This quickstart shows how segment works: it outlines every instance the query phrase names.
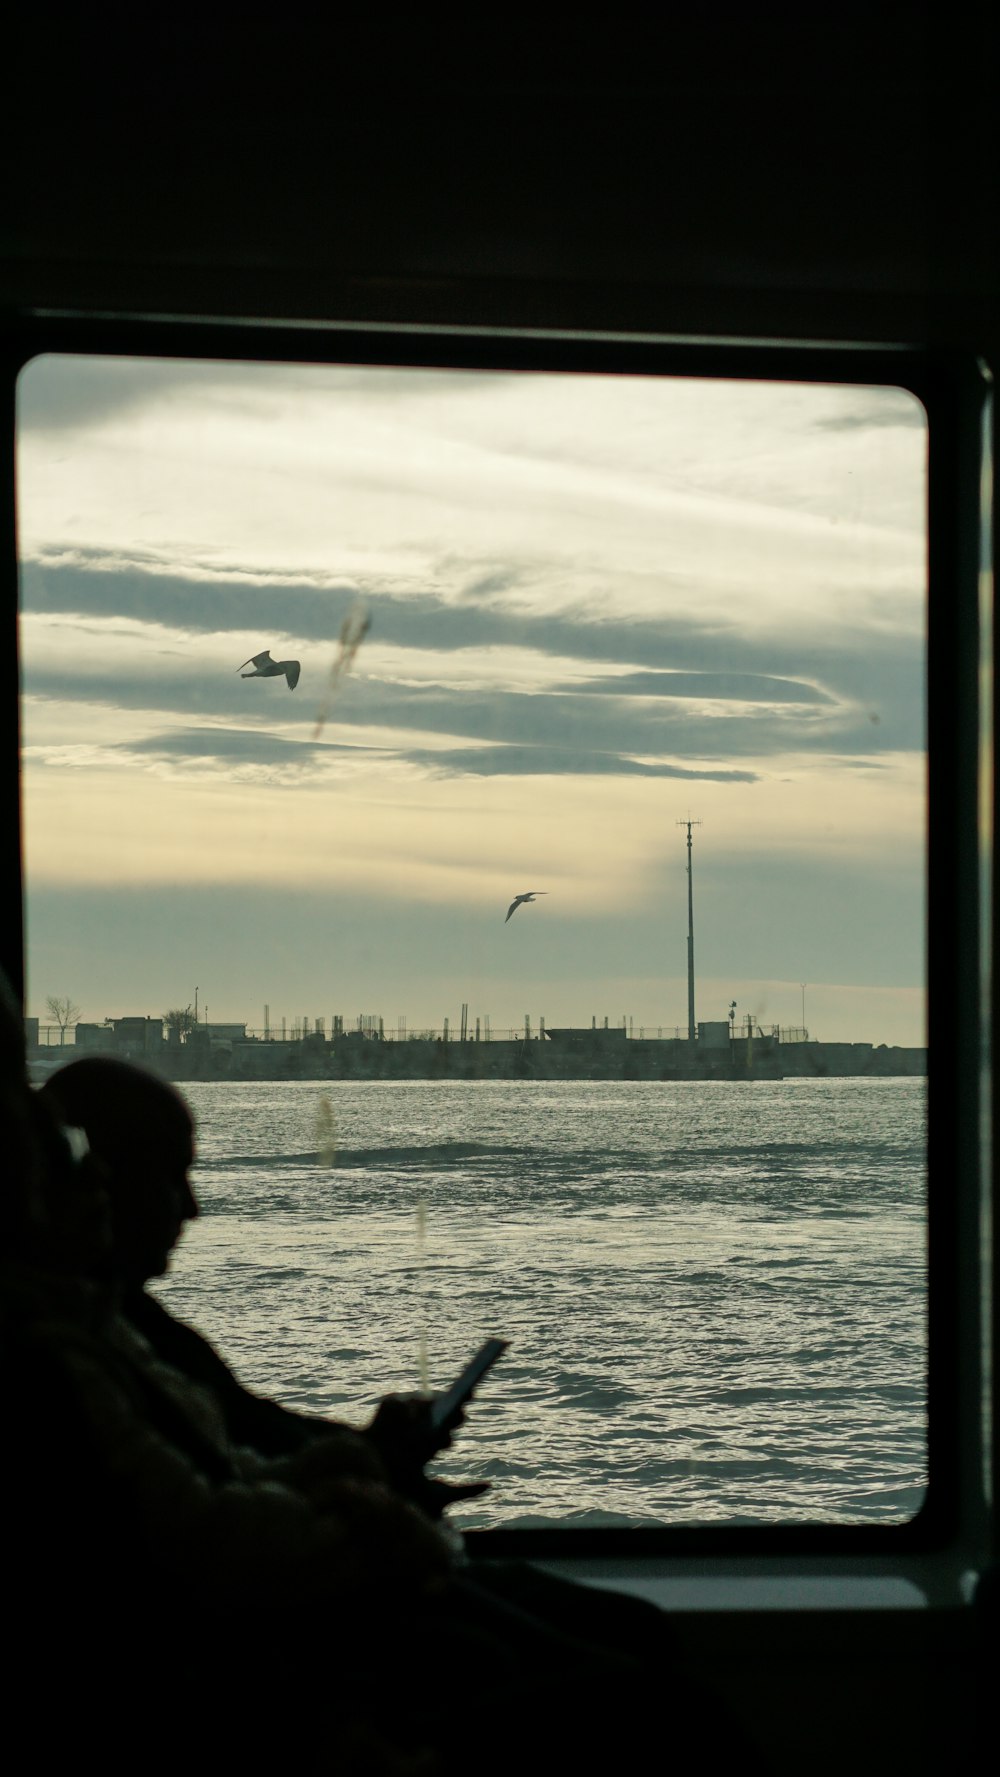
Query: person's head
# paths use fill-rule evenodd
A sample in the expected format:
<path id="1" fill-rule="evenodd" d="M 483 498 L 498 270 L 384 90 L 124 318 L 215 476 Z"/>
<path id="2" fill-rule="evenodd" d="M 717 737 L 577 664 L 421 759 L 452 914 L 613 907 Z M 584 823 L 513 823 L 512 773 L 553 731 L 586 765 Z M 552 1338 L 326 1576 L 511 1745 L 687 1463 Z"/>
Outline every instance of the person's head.
<path id="1" fill-rule="evenodd" d="M 187 1175 L 194 1158 L 194 1124 L 183 1098 L 171 1085 L 141 1065 L 105 1057 L 85 1057 L 56 1070 L 39 1090 L 63 1125 L 83 1129 L 92 1155 L 102 1165 L 111 1206 L 113 1263 L 122 1282 L 133 1287 L 167 1271 L 170 1255 L 186 1221 L 200 1213 Z"/>

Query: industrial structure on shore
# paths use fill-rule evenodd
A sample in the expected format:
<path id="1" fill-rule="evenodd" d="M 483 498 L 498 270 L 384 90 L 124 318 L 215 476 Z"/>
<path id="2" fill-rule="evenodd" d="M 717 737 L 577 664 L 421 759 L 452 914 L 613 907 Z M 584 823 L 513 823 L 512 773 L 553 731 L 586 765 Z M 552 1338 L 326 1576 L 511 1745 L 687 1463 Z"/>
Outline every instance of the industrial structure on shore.
<path id="1" fill-rule="evenodd" d="M 239 1025 L 198 1024 L 183 1035 L 165 1034 L 161 1018 L 110 1019 L 105 1025 L 77 1025 L 73 1044 L 38 1044 L 29 1019 L 29 1064 L 38 1078 L 81 1053 L 118 1055 L 141 1061 L 175 1082 L 227 1079 L 445 1078 L 719 1080 L 773 1080 L 791 1077 L 920 1075 L 926 1071 L 926 1050 L 864 1043 L 820 1043 L 797 1031 L 764 1030 L 754 1023 L 736 1033 L 727 1021 L 698 1024 L 695 1045 L 684 1035 L 631 1035 L 623 1026 L 582 1029 L 541 1028 L 536 1032 L 456 1037 L 449 1034 L 387 1035 L 383 1029 L 356 1029 L 293 1028 L 291 1033 L 264 1036 Z"/>
<path id="2" fill-rule="evenodd" d="M 635 1029 L 631 1021 L 569 1028 L 548 1028 L 543 1017 L 534 1033 L 527 1015 L 522 1030 L 492 1031 L 488 1017 L 470 1029 L 467 1004 L 463 1004 L 457 1034 L 446 1017 L 441 1029 L 409 1033 L 403 1019 L 390 1031 L 380 1015 L 360 1014 L 350 1029 L 340 1014 L 323 1017 L 272 1027 L 267 1006 L 262 1030 L 252 1030 L 244 1023 L 213 1023 L 199 1018 L 197 988 L 193 1012 L 165 1017 L 135 1016 L 74 1025 L 72 1046 L 63 1027 L 39 1027 L 39 1019 L 26 1019 L 29 1065 L 38 1078 L 77 1054 L 108 1054 L 140 1060 L 175 1082 L 210 1079 L 457 1078 L 716 1080 L 772 1080 L 794 1077 L 918 1076 L 926 1073 L 926 1048 L 810 1041 L 804 1018 L 801 1028 L 764 1027 L 748 1013 L 737 1026 L 735 1000 L 726 1020 L 697 1022 L 695 1012 L 694 922 L 692 828 L 701 823 L 686 818 L 688 912 L 687 959 L 688 1029 Z"/>

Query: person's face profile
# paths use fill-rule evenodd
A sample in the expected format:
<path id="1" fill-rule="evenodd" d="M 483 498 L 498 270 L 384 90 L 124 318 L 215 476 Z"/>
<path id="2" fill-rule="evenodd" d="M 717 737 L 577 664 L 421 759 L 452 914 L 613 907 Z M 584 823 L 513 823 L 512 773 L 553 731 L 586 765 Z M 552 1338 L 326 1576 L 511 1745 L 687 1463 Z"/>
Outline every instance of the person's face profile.
<path id="1" fill-rule="evenodd" d="M 180 1236 L 186 1223 L 200 1215 L 200 1208 L 190 1180 L 190 1169 L 194 1162 L 194 1139 L 189 1138 L 182 1149 L 165 1161 L 165 1180 L 171 1218 L 176 1230 L 172 1246 Z"/>
<path id="2" fill-rule="evenodd" d="M 117 1244 L 122 1267 L 134 1283 L 167 1273 L 172 1253 L 187 1223 L 201 1213 L 188 1174 L 194 1159 L 193 1127 L 187 1120 L 170 1118 L 157 1130 L 149 1132 L 143 1160 L 118 1179 L 116 1212 Z"/>

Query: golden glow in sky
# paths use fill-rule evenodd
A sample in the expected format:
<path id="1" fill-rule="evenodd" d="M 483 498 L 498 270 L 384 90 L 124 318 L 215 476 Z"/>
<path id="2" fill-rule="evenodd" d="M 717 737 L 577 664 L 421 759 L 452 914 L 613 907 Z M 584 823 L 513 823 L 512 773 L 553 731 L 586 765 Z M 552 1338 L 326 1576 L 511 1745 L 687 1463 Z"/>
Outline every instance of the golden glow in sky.
<path id="1" fill-rule="evenodd" d="M 19 464 L 29 1011 L 66 993 L 94 1020 L 188 1003 L 196 981 L 218 1020 L 375 1013 L 437 1028 L 465 1002 L 499 1028 L 542 1016 L 553 1026 L 626 1016 L 651 1029 L 686 1024 L 686 849 L 678 821 L 694 816 L 699 1018 L 724 1017 L 731 999 L 771 1023 L 799 1024 L 804 980 L 810 1031 L 827 1040 L 922 1043 L 924 908 L 925 425 L 921 406 L 902 390 L 648 378 L 50 358 L 29 364 L 20 381 Z M 240 677 L 240 665 L 262 650 L 301 661 L 300 682 Z M 548 893 L 504 926 L 510 898 L 528 887 Z"/>

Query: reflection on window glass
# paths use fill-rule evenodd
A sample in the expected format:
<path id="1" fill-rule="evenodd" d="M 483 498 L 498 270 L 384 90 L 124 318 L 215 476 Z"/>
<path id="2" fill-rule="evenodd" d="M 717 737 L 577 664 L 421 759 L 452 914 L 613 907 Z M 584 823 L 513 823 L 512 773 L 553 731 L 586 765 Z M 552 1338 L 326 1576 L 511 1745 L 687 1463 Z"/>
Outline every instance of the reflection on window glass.
<path id="1" fill-rule="evenodd" d="M 445 1471 L 493 1482 L 459 1517 L 467 1525 L 907 1520 L 922 1503 L 926 1463 L 924 1238 L 925 414 L 901 389 L 653 378 L 51 357 L 30 363 L 19 383 L 19 455 L 28 1005 L 36 1077 L 82 1050 L 136 1055 L 181 1083 L 199 1122 L 195 1185 L 203 1207 L 155 1291 L 217 1342 L 246 1382 L 302 1409 L 359 1421 L 387 1390 L 442 1387 L 488 1334 L 512 1341 L 477 1397 Z"/>

